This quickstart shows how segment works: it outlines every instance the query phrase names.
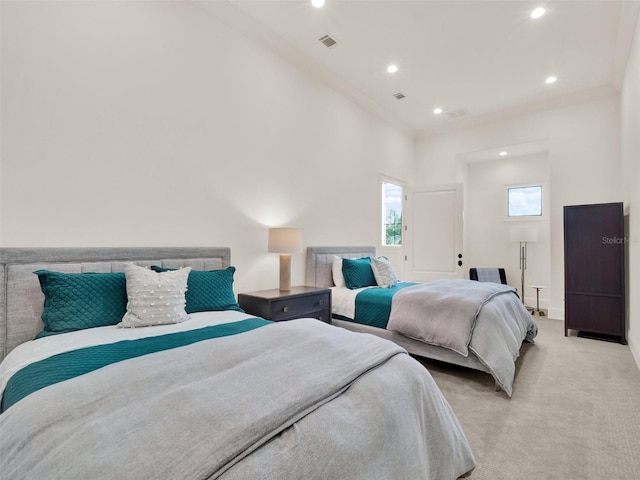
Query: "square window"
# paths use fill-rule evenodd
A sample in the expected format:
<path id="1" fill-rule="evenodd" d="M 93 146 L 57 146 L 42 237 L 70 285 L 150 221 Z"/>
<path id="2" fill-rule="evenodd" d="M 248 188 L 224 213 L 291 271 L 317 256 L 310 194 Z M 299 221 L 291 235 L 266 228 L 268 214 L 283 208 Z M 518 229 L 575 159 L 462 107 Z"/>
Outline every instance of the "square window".
<path id="1" fill-rule="evenodd" d="M 508 188 L 508 217 L 542 216 L 542 188 L 541 184 L 536 186 L 532 186 L 512 187 Z"/>

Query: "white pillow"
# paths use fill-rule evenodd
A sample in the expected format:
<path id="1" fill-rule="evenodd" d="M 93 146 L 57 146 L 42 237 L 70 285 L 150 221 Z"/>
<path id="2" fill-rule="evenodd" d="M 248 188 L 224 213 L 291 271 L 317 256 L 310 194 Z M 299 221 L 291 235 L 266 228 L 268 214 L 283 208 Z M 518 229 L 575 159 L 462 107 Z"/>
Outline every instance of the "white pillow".
<path id="1" fill-rule="evenodd" d="M 333 281 L 336 287 L 345 287 L 345 283 L 343 274 L 342 269 L 342 258 L 337 256 L 333 256 L 332 271 Z"/>
<path id="2" fill-rule="evenodd" d="M 384 257 L 379 257 L 377 258 L 371 257 L 371 265 L 375 279 L 379 287 L 388 288 L 394 286 L 399 282 L 390 262 Z"/>
<path id="3" fill-rule="evenodd" d="M 180 323 L 188 318 L 185 308 L 185 293 L 187 289 L 187 280 L 192 267 L 182 268 L 174 271 L 158 272 L 135 265 L 127 265 L 125 269 L 126 285 L 128 298 L 127 311 L 118 327 L 134 327 L 169 324 Z"/>

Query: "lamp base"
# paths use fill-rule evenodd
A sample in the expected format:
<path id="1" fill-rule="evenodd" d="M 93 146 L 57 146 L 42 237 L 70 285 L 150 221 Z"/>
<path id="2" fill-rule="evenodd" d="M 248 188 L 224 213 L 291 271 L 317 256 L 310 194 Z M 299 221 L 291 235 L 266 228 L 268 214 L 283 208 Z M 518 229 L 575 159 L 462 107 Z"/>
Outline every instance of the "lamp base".
<path id="1" fill-rule="evenodd" d="M 279 291 L 291 291 L 291 254 L 280 254 L 280 266 Z"/>

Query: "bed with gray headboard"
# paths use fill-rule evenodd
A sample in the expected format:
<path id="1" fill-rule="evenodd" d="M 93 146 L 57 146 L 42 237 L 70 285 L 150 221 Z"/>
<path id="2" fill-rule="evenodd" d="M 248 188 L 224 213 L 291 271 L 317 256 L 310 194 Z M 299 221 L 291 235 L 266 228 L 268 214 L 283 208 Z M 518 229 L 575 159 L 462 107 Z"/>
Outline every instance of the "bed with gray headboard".
<path id="1" fill-rule="evenodd" d="M 46 248 L 36 249 L 8 248 L 0 249 L 0 361 L 17 346 L 35 337 L 43 328 L 41 317 L 43 310 L 44 298 L 37 276 L 32 272 L 43 269 L 50 269 L 67 273 L 96 272 L 123 272 L 125 264 L 132 263 L 144 266 L 159 265 L 170 268 L 177 268 L 189 266 L 196 270 L 212 270 L 230 267 L 230 251 L 229 247 L 193 248 L 175 248 Z"/>
<path id="2" fill-rule="evenodd" d="M 511 346 L 511 351 L 507 351 L 503 343 L 501 332 L 492 332 L 488 335 L 486 343 L 500 353 L 499 365 L 484 359 L 493 356 L 493 352 L 483 358 L 470 349 L 469 354 L 464 356 L 450 349 L 430 344 L 414 339 L 392 330 L 355 322 L 353 319 L 337 318 L 332 318 L 332 324 L 357 332 L 373 334 L 392 341 L 403 347 L 411 354 L 477 370 L 491 374 L 496 381 L 496 390 L 505 390 L 510 396 L 515 368 L 513 363 L 518 354 L 516 350 L 514 359 L 514 348 L 520 349 L 520 342 L 517 347 Z M 334 257 L 338 257 L 354 259 L 365 257 L 376 257 L 376 247 L 366 246 L 313 246 L 307 248 L 306 259 L 306 279 L 307 285 L 333 289 L 334 297 L 331 304 L 336 305 L 335 298 L 339 292 L 334 284 L 332 268 Z M 485 336 L 483 326 L 491 322 L 483 319 L 489 315 L 488 308 L 483 308 L 478 316 L 481 332 L 473 334 Z M 529 317 L 528 313 L 525 311 L 516 313 L 525 320 L 518 320 L 522 325 L 526 322 L 531 326 L 531 341 L 537 330 Z M 520 302 L 511 302 L 517 308 Z"/>
<path id="3" fill-rule="evenodd" d="M 399 347 L 370 336 L 358 335 L 313 319 L 272 322 L 243 313 L 235 303 L 230 248 L 108 248 L 0 249 L 0 395 L 3 411 L 0 415 L 0 459 L 4 476 L 15 480 L 37 478 L 217 478 L 224 480 L 319 478 L 382 479 L 395 478 L 433 478 L 454 480 L 476 467 L 473 454 L 456 417 L 428 372 Z M 141 300 L 162 309 L 181 301 L 179 320 L 130 328 L 117 324 L 82 326 L 33 339 L 45 326 L 41 317 L 57 302 L 66 305 L 88 300 L 91 314 L 103 303 L 105 292 L 115 288 L 128 316 Z M 60 281 L 53 290 L 46 281 Z"/>

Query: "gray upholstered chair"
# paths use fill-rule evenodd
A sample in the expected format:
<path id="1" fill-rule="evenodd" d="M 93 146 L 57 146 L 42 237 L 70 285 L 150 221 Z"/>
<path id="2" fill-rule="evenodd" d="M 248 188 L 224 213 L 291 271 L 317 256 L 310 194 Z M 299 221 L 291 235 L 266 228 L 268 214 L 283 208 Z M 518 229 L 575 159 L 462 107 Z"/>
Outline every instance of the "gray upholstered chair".
<path id="1" fill-rule="evenodd" d="M 470 268 L 469 274 L 470 276 L 470 280 L 473 280 L 483 282 L 492 282 L 496 283 L 507 284 L 506 275 L 504 268 Z"/>

